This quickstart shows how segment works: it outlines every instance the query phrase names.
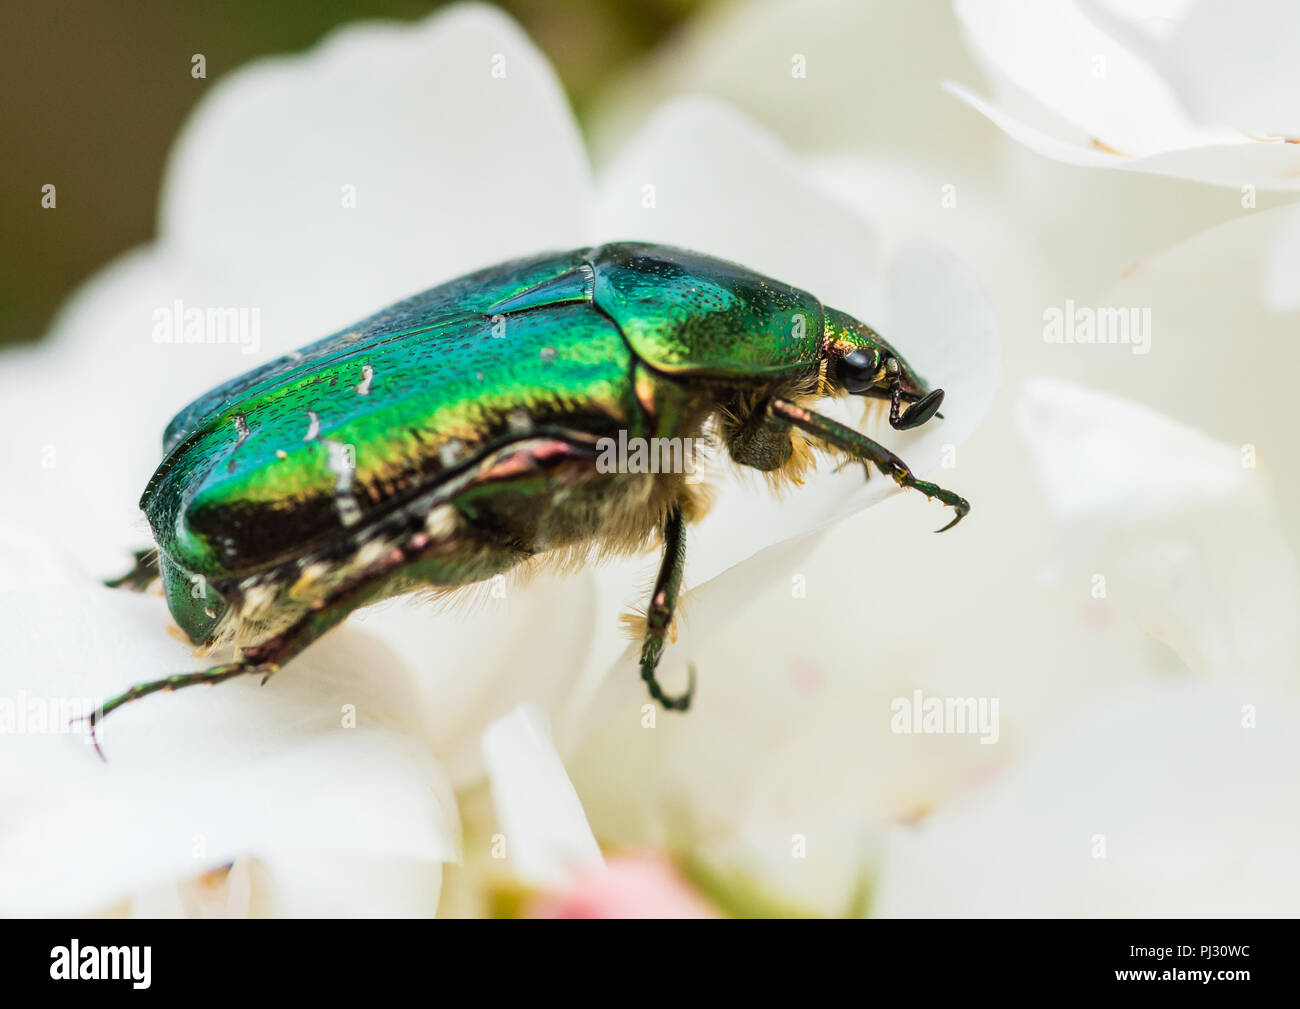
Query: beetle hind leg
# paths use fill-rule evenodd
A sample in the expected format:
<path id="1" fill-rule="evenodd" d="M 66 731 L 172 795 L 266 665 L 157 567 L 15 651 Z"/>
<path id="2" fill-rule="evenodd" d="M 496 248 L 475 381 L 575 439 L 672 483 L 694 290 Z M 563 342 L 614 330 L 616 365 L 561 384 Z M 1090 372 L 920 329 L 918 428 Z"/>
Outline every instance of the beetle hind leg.
<path id="1" fill-rule="evenodd" d="M 644 640 L 640 660 L 641 677 L 645 682 L 652 698 L 660 703 L 666 710 L 687 711 L 694 696 L 696 681 L 694 665 L 689 667 L 689 683 L 685 692 L 674 696 L 666 694 L 656 678 L 656 671 L 672 621 L 683 575 L 685 559 L 685 521 L 680 508 L 674 508 L 667 519 L 664 529 L 664 554 L 646 615 Z"/>
<path id="2" fill-rule="evenodd" d="M 205 670 L 175 675 L 134 685 L 77 720 L 86 722 L 95 749 L 101 759 L 107 760 L 98 740 L 96 731 L 98 724 L 110 713 L 123 705 L 158 692 L 169 692 L 197 685 L 214 685 L 238 676 L 260 674 L 267 678 L 279 668 L 276 664 L 261 664 L 245 660 L 211 667 Z"/>
<path id="3" fill-rule="evenodd" d="M 145 592 L 160 576 L 158 549 L 152 547 L 134 552 L 134 563 L 131 569 L 119 577 L 105 580 L 104 584 L 111 588 L 123 588 L 137 592 Z"/>

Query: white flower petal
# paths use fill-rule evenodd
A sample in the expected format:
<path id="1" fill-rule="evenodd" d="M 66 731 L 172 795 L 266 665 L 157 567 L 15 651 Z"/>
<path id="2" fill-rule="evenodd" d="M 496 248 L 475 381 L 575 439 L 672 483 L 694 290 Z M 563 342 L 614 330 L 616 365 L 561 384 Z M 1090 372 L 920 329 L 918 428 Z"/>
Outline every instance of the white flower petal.
<path id="1" fill-rule="evenodd" d="M 936 80 L 975 72 L 950 9 L 942 3 L 897 3 L 891 0 L 751 0 L 708 6 L 644 60 L 629 67 L 623 78 L 601 92 L 586 118 L 596 152 L 608 153 L 639 127 L 655 107 L 675 96 L 705 94 L 721 99 L 798 149 L 818 152 L 854 150 L 896 156 L 902 151 L 951 167 L 953 150 L 961 150 L 963 161 L 986 163 L 992 153 L 988 133 L 937 89 Z"/>
<path id="2" fill-rule="evenodd" d="M 1117 4 L 1066 0 L 958 0 L 955 8 L 972 46 L 983 58 L 1000 100 L 988 103 L 953 83 L 946 87 L 988 117 L 1006 133 L 1036 152 L 1063 162 L 1185 178 L 1230 186 L 1250 185 L 1278 190 L 1300 188 L 1300 153 L 1293 144 L 1254 140 L 1246 133 L 1289 135 L 1279 127 L 1251 127 L 1249 122 L 1287 122 L 1296 87 L 1287 84 L 1294 70 L 1287 48 L 1291 34 L 1273 21 L 1293 16 L 1242 12 L 1240 5 L 1168 3 Z M 1286 69 L 1269 70 L 1280 58 Z"/>
<path id="3" fill-rule="evenodd" d="M 516 878 L 534 886 L 555 886 L 564 883 L 575 870 L 603 864 L 601 855 L 577 794 L 554 747 L 545 712 L 536 706 L 523 705 L 487 727 L 481 742 L 490 777 L 492 795 L 511 868 Z"/>
<path id="4" fill-rule="evenodd" d="M 869 224 L 827 192 L 809 184 L 806 169 L 772 137 L 719 101 L 684 97 L 662 106 L 599 176 L 597 214 L 598 240 L 645 240 L 663 242 L 726 258 L 814 293 L 827 304 L 839 306 L 860 294 L 875 275 L 875 241 Z"/>
<path id="5" fill-rule="evenodd" d="M 1299 754 L 1294 729 L 1299 712 L 1294 700 L 1252 690 L 1166 685 L 1147 687 L 1110 698 L 989 787 L 915 827 L 896 827 L 871 913 L 881 916 L 1216 917 L 1294 916 L 1300 908 L 1300 877 L 1293 854 L 1300 841 L 1300 807 L 1282 798 L 1291 793 Z M 1259 727 L 1244 727 L 1252 711 Z"/>
<path id="6" fill-rule="evenodd" d="M 902 501 L 841 524 L 823 542 L 797 541 L 774 547 L 697 589 L 684 603 L 680 638 L 666 651 L 660 677 L 670 691 L 682 688 L 687 660 L 698 666 L 699 684 L 692 710 L 685 716 L 659 711 L 647 697 L 631 658 L 611 673 L 589 715 L 587 736 L 569 762 L 592 823 L 606 842 L 684 848 L 716 865 L 741 874 L 790 906 L 836 916 L 851 910 L 853 892 L 873 876 L 883 832 L 893 823 L 913 820 L 942 805 L 1008 760 L 1027 740 L 1045 737 L 1078 699 L 1152 671 L 1139 635 L 1088 623 L 1068 592 L 1053 593 L 1034 582 L 1031 562 L 1006 556 L 1006 529 L 1032 543 L 1036 534 L 1028 522 L 998 521 L 1000 508 L 974 519 L 964 538 L 928 539 Z M 981 743 L 978 735 L 907 735 L 893 732 L 891 704 L 918 689 L 930 696 L 991 699 L 1001 705 L 995 743 Z M 1045 677 L 1037 658 L 1064 640 L 1072 642 Z M 981 520 L 994 531 L 980 538 Z"/>
<path id="7" fill-rule="evenodd" d="M 1274 312 L 1293 312 L 1300 309 L 1300 206 L 1294 206 L 1279 212 L 1274 233 L 1269 243 L 1268 256 L 1264 271 L 1264 302 Z"/>
<path id="8" fill-rule="evenodd" d="M 188 122 L 169 168 L 162 213 L 163 243 L 202 262 L 271 277 L 273 285 L 305 307 L 321 292 L 334 292 L 325 326 L 334 326 L 471 268 L 548 247 L 581 245 L 591 175 L 575 124 L 552 69 L 514 22 L 491 7 L 453 7 L 414 26 L 376 23 L 351 24 L 303 56 L 259 61 L 221 80 Z M 344 186 L 355 186 L 355 208 L 343 206 Z"/>
<path id="9" fill-rule="evenodd" d="M 1017 404 L 1019 426 L 1046 490 L 1048 503 L 1061 522 L 1060 537 L 1067 570 L 1075 570 L 1083 558 L 1104 581 L 1104 596 L 1133 611 L 1150 632 L 1167 643 L 1195 670 L 1240 680 L 1262 679 L 1295 685 L 1300 668 L 1300 632 L 1294 618 L 1300 610 L 1300 581 L 1295 560 L 1281 534 L 1267 483 L 1259 469 L 1244 467 L 1240 449 L 1219 443 L 1137 404 L 1056 380 L 1039 379 L 1027 383 Z"/>
<path id="10" fill-rule="evenodd" d="M 305 655 L 264 687 L 247 680 L 149 698 L 114 713 L 99 729 L 110 763 L 103 765 L 69 718 L 130 684 L 207 665 L 160 631 L 169 622 L 160 601 L 70 578 L 57 585 L 24 587 L 0 600 L 0 635 L 7 643 L 0 661 L 0 694 L 15 724 L 0 736 L 5 811 L 0 826 L 0 903 L 13 913 L 71 913 L 95 910 L 155 883 L 181 879 L 246 854 L 290 857 L 300 852 L 398 856 L 433 863 L 458 857 L 455 803 L 445 776 L 427 749 L 403 727 L 405 671 L 386 663 L 363 665 L 347 654 L 345 631 Z"/>
<path id="11" fill-rule="evenodd" d="M 21 354 L 8 354 L 0 371 L 0 463 L 10 478 L 0 483 L 0 513 L 17 524 L 53 539 L 83 562 L 106 575 L 129 566 L 131 550 L 148 543 L 149 534 L 136 504 L 157 462 L 163 427 L 188 393 L 196 393 L 213 381 L 213 369 L 240 370 L 251 362 L 233 346 L 159 346 L 150 340 L 151 314 L 156 307 L 169 305 L 189 282 L 185 272 L 151 251 L 126 255 L 90 281 L 59 314 L 49 343 Z"/>
<path id="12" fill-rule="evenodd" d="M 471 591 L 462 602 L 444 605 L 409 597 L 364 610 L 350 618 L 348 628 L 366 639 L 366 655 L 389 655 L 410 671 L 412 696 L 405 714 L 430 742 L 458 789 L 480 778 L 484 771 L 479 742 L 481 727 L 504 716 L 522 702 L 532 702 L 559 716 L 587 665 L 593 638 L 618 635 L 617 613 L 597 627 L 589 615 L 596 606 L 595 580 L 584 572 L 576 575 L 542 575 L 523 583 L 507 579 L 491 581 Z"/>
<path id="13" fill-rule="evenodd" d="M 1262 143 L 1245 140 L 1229 143 L 1215 143 L 1164 151 L 1143 156 L 1126 157 L 1057 138 L 1020 120 L 999 106 L 979 98 L 962 86 L 949 82 L 943 85 L 952 93 L 978 110 L 1011 137 L 1039 154 L 1069 164 L 1167 176 L 1235 187 L 1249 184 L 1261 189 L 1286 190 L 1300 188 L 1300 148 L 1292 144 Z"/>
<path id="14" fill-rule="evenodd" d="M 956 0 L 955 9 L 971 45 L 1013 84 L 1076 127 L 1084 144 L 1094 138 L 1128 155 L 1138 157 L 1206 142 L 1208 134 L 1191 125 L 1167 82 L 1157 72 L 1097 26 L 1068 0 Z"/>
<path id="15" fill-rule="evenodd" d="M 252 916 L 283 918 L 323 917 L 432 917 L 438 909 L 443 868 L 440 862 L 410 858 L 328 853 L 303 850 L 282 853 L 273 858 L 260 857 L 251 863 L 252 893 L 249 911 Z"/>
<path id="16" fill-rule="evenodd" d="M 1300 368 L 1300 341 L 1295 339 L 1295 319 L 1269 309 L 1261 289 L 1271 244 L 1291 212 L 1284 209 L 1251 211 L 1242 219 L 1212 229 L 1135 263 L 1103 299 L 1105 305 L 1150 311 L 1150 352 L 1137 355 L 1124 346 L 1059 346 L 1053 350 L 1072 359 L 1072 378 L 1136 401 L 1237 447 L 1239 452 L 1252 448 L 1271 479 L 1279 503 L 1300 498 L 1300 472 L 1293 464 L 1296 429 L 1300 429 L 1300 398 L 1295 396 L 1292 377 Z M 1280 516 L 1292 549 L 1300 548 L 1300 509 L 1286 508 Z"/>
<path id="17" fill-rule="evenodd" d="M 1300 138 L 1300 114 L 1295 101 L 1300 92 L 1300 67 L 1295 57 L 1295 42 L 1300 36 L 1300 8 L 1293 4 L 1254 0 L 1198 0 L 1179 13 L 1159 43 L 1143 46 L 1143 55 L 1172 83 L 1181 104 L 1197 121 L 1208 125 L 1229 126 L 1258 135 Z M 1120 27 L 1130 14 L 1119 8 L 1102 25 L 1130 44 L 1141 38 L 1140 30 L 1124 32 Z"/>

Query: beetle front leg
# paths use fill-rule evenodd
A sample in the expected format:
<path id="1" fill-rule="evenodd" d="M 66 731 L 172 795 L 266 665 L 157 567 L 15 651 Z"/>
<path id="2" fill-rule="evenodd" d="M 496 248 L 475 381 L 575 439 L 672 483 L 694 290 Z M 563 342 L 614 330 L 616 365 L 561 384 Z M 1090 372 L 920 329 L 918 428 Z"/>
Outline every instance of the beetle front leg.
<path id="1" fill-rule="evenodd" d="M 134 552 L 134 566 L 122 576 L 104 581 L 105 586 L 112 588 L 124 588 L 137 592 L 143 592 L 160 577 L 158 562 L 158 549 L 152 547 Z"/>
<path id="2" fill-rule="evenodd" d="M 912 488 L 953 508 L 956 513 L 952 521 L 937 531 L 942 532 L 954 527 L 970 510 L 969 503 L 959 496 L 932 483 L 917 480 L 902 459 L 883 446 L 855 430 L 836 421 L 778 397 L 768 404 L 769 413 L 788 422 L 822 442 L 840 450 L 865 463 L 870 463 L 894 479 L 900 487 Z"/>
<path id="3" fill-rule="evenodd" d="M 686 692 L 676 696 L 666 695 L 657 680 L 655 674 L 672 621 L 683 575 L 685 559 L 685 523 L 681 510 L 675 507 L 668 517 L 663 531 L 664 545 L 663 557 L 646 615 L 646 629 L 640 661 L 642 679 L 646 682 L 650 695 L 667 710 L 685 711 L 689 708 L 695 689 L 695 671 L 693 666 L 689 666 L 689 682 Z"/>

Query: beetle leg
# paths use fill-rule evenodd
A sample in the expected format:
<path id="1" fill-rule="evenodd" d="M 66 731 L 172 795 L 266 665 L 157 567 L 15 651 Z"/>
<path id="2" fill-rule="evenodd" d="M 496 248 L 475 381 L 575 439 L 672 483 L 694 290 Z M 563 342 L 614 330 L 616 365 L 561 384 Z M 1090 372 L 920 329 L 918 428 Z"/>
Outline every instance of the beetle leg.
<path id="1" fill-rule="evenodd" d="M 263 673 L 269 676 L 277 667 L 260 666 L 248 660 L 214 666 L 202 671 L 179 674 L 135 685 L 104 703 L 89 714 L 74 720 L 87 722 L 92 742 L 100 758 L 107 761 L 96 734 L 96 727 L 109 713 L 125 704 L 158 692 L 168 692 L 196 685 L 213 685 L 241 675 Z"/>
<path id="2" fill-rule="evenodd" d="M 160 575 L 158 564 L 158 550 L 152 547 L 134 552 L 134 566 L 122 576 L 104 581 L 105 585 L 111 588 L 125 588 L 137 592 L 144 592 Z"/>
<path id="3" fill-rule="evenodd" d="M 95 734 L 96 725 L 113 711 L 126 704 L 158 692 L 168 692 L 196 685 L 214 685 L 242 675 L 261 675 L 263 684 L 286 663 L 327 631 L 339 623 L 365 600 L 368 592 L 373 590 L 373 581 L 368 580 L 347 585 L 328 599 L 327 603 L 309 610 L 304 617 L 279 634 L 256 645 L 243 648 L 241 660 L 211 667 L 205 670 L 179 674 L 138 684 L 109 700 L 89 715 L 77 720 L 88 722 L 92 740 L 101 759 L 106 759 Z"/>
<path id="4" fill-rule="evenodd" d="M 440 536 L 432 538 L 424 526 L 364 569 L 358 571 L 323 598 L 314 601 L 301 617 L 277 634 L 256 644 L 243 647 L 240 661 L 214 666 L 206 670 L 180 674 L 136 685 L 110 700 L 90 714 L 77 720 L 88 722 L 97 753 L 104 755 L 95 736 L 95 727 L 107 715 L 123 705 L 158 692 L 172 691 L 195 685 L 214 684 L 243 675 L 261 675 L 263 682 L 320 637 L 346 619 L 355 609 L 388 597 L 385 579 L 423 557 L 435 556 L 450 544 L 456 544 L 459 533 L 458 526 L 450 525 Z"/>
<path id="5" fill-rule="evenodd" d="M 963 498 L 932 483 L 917 480 L 903 460 L 883 446 L 862 434 L 836 421 L 778 397 L 769 403 L 768 409 L 771 414 L 788 422 L 817 439 L 842 451 L 865 463 L 870 463 L 894 479 L 899 486 L 918 490 L 930 498 L 936 498 L 956 511 L 955 517 L 938 532 L 954 527 L 970 511 L 970 505 Z"/>
<path id="6" fill-rule="evenodd" d="M 342 621 L 354 610 L 367 602 L 375 590 L 377 574 L 346 584 L 320 604 L 309 609 L 303 617 L 282 632 L 258 644 L 243 648 L 241 661 L 217 665 L 205 670 L 179 674 L 136 685 L 109 700 L 89 715 L 77 720 L 87 721 L 96 750 L 103 760 L 104 755 L 95 735 L 96 725 L 112 712 L 123 705 L 158 692 L 168 692 L 196 685 L 212 685 L 243 675 L 261 675 L 263 684 L 281 667 L 319 637 Z M 387 559 L 385 567 L 396 566 L 394 559 Z"/>
<path id="7" fill-rule="evenodd" d="M 695 690 L 695 670 L 692 664 L 689 668 L 689 683 L 685 692 L 676 696 L 666 696 L 656 678 L 655 672 L 663 650 L 665 638 L 671 625 L 684 570 L 685 554 L 685 523 L 681 510 L 675 507 L 668 517 L 664 529 L 664 553 L 647 612 L 645 636 L 640 661 L 642 679 L 646 682 L 650 695 L 667 710 L 686 711 L 689 707 Z"/>

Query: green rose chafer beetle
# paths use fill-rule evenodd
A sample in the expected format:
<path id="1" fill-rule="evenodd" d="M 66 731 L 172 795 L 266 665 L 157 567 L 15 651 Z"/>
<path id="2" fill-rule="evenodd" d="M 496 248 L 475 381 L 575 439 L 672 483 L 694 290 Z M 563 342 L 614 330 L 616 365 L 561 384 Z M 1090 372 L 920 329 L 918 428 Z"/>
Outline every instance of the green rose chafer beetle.
<path id="1" fill-rule="evenodd" d="M 170 611 L 191 642 L 207 647 L 236 644 L 240 660 L 138 685 L 103 704 L 90 721 L 147 694 L 252 674 L 268 676 L 359 607 L 417 589 L 455 589 L 531 562 L 637 551 L 662 538 L 663 558 L 646 614 L 640 672 L 652 696 L 667 708 L 685 710 L 692 695 L 667 696 L 654 677 L 683 577 L 686 525 L 706 508 L 700 486 L 679 472 L 620 472 L 595 464 L 605 438 L 694 439 L 709 431 L 736 463 L 795 481 L 812 462 L 811 442 L 881 471 L 956 510 L 947 530 L 970 510 L 965 499 L 915 477 L 902 459 L 864 435 L 808 408 L 815 397 L 849 394 L 886 401 L 894 429 L 914 428 L 936 414 L 944 392 L 930 389 L 895 349 L 868 326 L 803 291 L 723 260 L 659 244 L 615 243 L 563 253 L 540 254 L 471 273 L 391 306 L 355 326 L 233 379 L 186 406 L 165 429 L 162 461 L 140 499 L 157 543 L 118 584 L 141 589 L 160 576 Z"/>

